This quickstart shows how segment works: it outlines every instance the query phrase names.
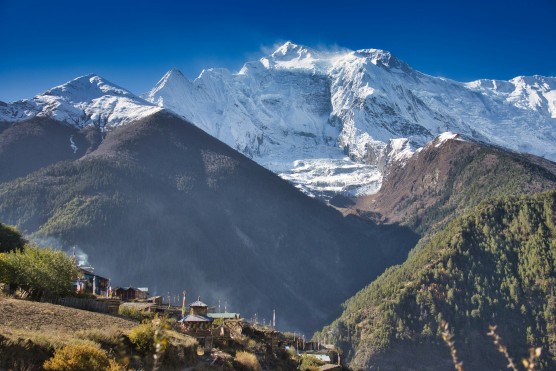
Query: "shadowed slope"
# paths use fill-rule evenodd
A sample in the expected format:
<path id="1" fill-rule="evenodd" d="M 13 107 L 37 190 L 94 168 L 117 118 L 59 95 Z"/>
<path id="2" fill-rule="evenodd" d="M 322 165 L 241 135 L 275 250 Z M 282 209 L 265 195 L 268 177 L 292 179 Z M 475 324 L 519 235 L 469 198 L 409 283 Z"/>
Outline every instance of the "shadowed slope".
<path id="1" fill-rule="evenodd" d="M 77 159 L 82 156 L 89 150 L 95 148 L 101 140 L 101 135 L 97 128 L 91 127 L 84 128 L 79 130 L 71 126 L 62 124 L 50 118 L 36 117 L 26 121 L 13 124 L 0 124 L 0 182 L 14 179 L 28 174 L 41 168 L 61 161 Z"/>
<path id="2" fill-rule="evenodd" d="M 110 275 L 115 283 L 148 286 L 153 294 L 179 293 L 185 288 L 193 296 L 200 295 L 212 305 L 219 299 L 229 302 L 228 309 L 241 312 L 247 318 L 257 312 L 259 319 L 270 318 L 272 309 L 277 308 L 279 326 L 286 328 L 310 330 L 339 313 L 339 303 L 382 272 L 387 266 L 403 260 L 407 251 L 416 243 L 416 235 L 406 229 L 394 226 L 380 227 L 352 216 L 345 218 L 333 209 L 305 196 L 288 183 L 191 125 L 168 113 L 160 112 L 132 124 L 113 129 L 97 149 L 77 161 L 60 163 L 0 186 L 0 217 L 40 237 L 56 237 L 63 246 L 77 245 L 86 252 L 99 273 Z"/>

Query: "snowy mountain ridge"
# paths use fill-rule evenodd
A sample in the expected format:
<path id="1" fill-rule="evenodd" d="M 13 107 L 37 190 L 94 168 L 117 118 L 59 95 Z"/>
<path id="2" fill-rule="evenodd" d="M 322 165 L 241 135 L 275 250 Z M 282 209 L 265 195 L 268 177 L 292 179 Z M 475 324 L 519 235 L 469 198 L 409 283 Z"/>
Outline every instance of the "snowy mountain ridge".
<path id="1" fill-rule="evenodd" d="M 31 99 L 23 100 L 0 106 L 0 122 L 17 122 L 37 116 L 49 117 L 73 126 L 80 128 L 90 125 L 94 125 L 103 129 L 109 127 L 130 123 L 140 118 L 161 110 L 161 108 L 144 100 L 125 89 L 111 83 L 99 76 L 92 74 L 79 77 L 64 84 L 53 88 Z"/>
<path id="2" fill-rule="evenodd" d="M 389 52 L 377 49 L 347 50 L 318 50 L 287 42 L 257 61 L 249 61 L 236 73 L 221 68 L 204 70 L 191 82 L 176 68 L 169 70 L 152 90 L 141 98 L 95 75 L 83 76 L 29 99 L 7 104 L 0 102 L 0 122 L 16 122 L 37 116 L 46 116 L 79 128 L 92 125 L 105 129 L 132 122 L 162 109 L 170 110 L 293 183 L 308 194 L 327 198 L 339 193 L 358 195 L 376 192 L 380 187 L 385 166 L 393 161 L 402 163 L 416 151 L 442 133 L 453 132 L 463 137 L 542 156 L 556 162 L 556 77 L 522 76 L 506 81 L 485 79 L 464 83 L 427 75 L 415 70 Z"/>
<path id="3" fill-rule="evenodd" d="M 444 132 L 451 131 L 473 139 L 556 160 L 556 78 L 539 76 L 517 77 L 509 81 L 485 80 L 463 83 L 427 75 L 417 71 L 388 52 L 377 49 L 321 51 L 287 42 L 259 61 L 247 62 L 237 74 L 224 69 L 206 69 L 192 82 L 176 70 L 169 71 L 145 98 L 149 101 L 176 112 L 199 127 L 284 177 L 298 184 L 308 193 L 330 192 L 369 193 L 379 189 L 383 166 L 392 159 L 402 161 L 411 156 L 414 151 Z"/>

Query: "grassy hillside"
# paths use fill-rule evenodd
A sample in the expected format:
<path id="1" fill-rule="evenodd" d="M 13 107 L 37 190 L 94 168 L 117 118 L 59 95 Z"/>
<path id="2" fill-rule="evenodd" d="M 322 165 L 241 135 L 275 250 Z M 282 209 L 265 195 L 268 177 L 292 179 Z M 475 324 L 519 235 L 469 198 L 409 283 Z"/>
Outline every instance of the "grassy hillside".
<path id="1" fill-rule="evenodd" d="M 455 333 L 455 343 L 466 370 L 482 370 L 505 369 L 506 362 L 487 335 L 489 325 L 497 325 L 499 334 L 517 362 L 527 356 L 529 347 L 542 347 L 541 369 L 554 369 L 556 365 L 556 191 L 531 196 L 511 197 L 485 202 L 452 222 L 427 242 L 417 246 L 404 264 L 393 267 L 345 303 L 345 309 L 340 318 L 321 331 L 320 336 L 327 335 L 344 348 L 352 367 L 387 370 L 404 369 L 453 369 L 449 350 L 440 338 L 440 323 L 444 319 Z"/>
<path id="2" fill-rule="evenodd" d="M 40 370 L 45 361 L 53 356 L 55 351 L 69 345 L 89 345 L 100 348 L 111 358 L 117 359 L 120 364 L 127 364 L 135 369 L 152 368 L 152 355 L 142 355 L 130 339 L 130 334 L 138 328 L 138 323 L 118 317 L 50 304 L 0 297 L 0 369 L 13 370 Z M 163 369 L 182 369 L 197 362 L 196 350 L 197 344 L 193 338 L 168 329 L 166 333 L 168 344 L 162 363 Z"/>

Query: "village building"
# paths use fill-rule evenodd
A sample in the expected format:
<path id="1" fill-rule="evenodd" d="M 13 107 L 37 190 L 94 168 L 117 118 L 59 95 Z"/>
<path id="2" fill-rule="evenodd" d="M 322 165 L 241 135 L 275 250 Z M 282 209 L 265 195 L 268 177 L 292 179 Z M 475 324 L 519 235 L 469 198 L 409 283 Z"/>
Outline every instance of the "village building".
<path id="1" fill-rule="evenodd" d="M 121 287 L 118 287 L 114 292 L 116 297 L 119 297 L 122 301 L 145 300 L 149 297 L 148 288 Z"/>
<path id="2" fill-rule="evenodd" d="M 230 313 L 227 312 L 223 313 L 207 313 L 207 316 L 213 319 L 233 320 L 237 320 L 241 319 L 241 317 L 239 313 Z"/>
<path id="3" fill-rule="evenodd" d="M 183 330 L 189 333 L 206 333 L 210 335 L 211 326 L 214 319 L 208 316 L 208 306 L 204 303 L 198 297 L 198 300 L 190 304 L 190 312 L 178 322 L 181 324 Z"/>
<path id="4" fill-rule="evenodd" d="M 86 267 L 78 267 L 79 275 L 78 279 L 73 283 L 76 293 L 85 293 L 97 295 L 102 296 L 106 296 L 109 294 L 110 286 L 110 279 L 101 276 L 94 273 L 92 268 Z"/>
<path id="5" fill-rule="evenodd" d="M 148 297 L 147 301 L 155 304 L 159 306 L 162 306 L 163 302 L 163 300 L 162 296 L 154 296 L 149 298 Z"/>
<path id="6" fill-rule="evenodd" d="M 208 306 L 201 301 L 199 296 L 198 300 L 190 304 L 190 312 L 179 321 L 180 324 L 183 331 L 189 335 L 196 338 L 200 345 L 204 346 L 206 350 L 212 348 L 213 339 L 212 326 L 213 319 L 207 316 L 208 312 Z"/>

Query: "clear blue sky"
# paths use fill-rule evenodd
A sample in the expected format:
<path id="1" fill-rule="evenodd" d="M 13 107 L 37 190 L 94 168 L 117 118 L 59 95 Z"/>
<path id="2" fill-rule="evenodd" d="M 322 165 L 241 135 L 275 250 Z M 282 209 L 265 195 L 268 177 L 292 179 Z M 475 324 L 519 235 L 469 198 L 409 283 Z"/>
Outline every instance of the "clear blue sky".
<path id="1" fill-rule="evenodd" d="M 245 61 L 261 58 L 264 50 L 279 42 L 288 40 L 307 46 L 340 46 L 352 49 L 377 48 L 388 50 L 420 71 L 461 81 L 483 78 L 509 79 L 518 75 L 556 75 L 556 0 L 445 0 L 441 1 L 425 0 L 399 1 L 349 0 L 246 1 L 240 0 L 211 1 L 125 0 L 0 0 L 0 101 L 10 101 L 31 97 L 51 87 L 88 73 L 96 73 L 138 94 L 148 91 L 169 68 L 178 67 L 190 78 L 196 77 L 203 68 L 224 67 L 237 71 Z"/>

